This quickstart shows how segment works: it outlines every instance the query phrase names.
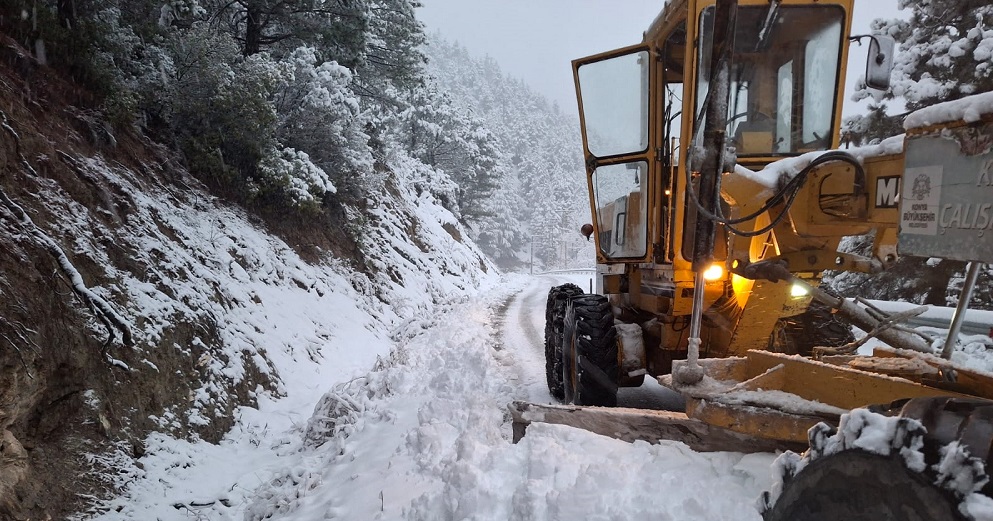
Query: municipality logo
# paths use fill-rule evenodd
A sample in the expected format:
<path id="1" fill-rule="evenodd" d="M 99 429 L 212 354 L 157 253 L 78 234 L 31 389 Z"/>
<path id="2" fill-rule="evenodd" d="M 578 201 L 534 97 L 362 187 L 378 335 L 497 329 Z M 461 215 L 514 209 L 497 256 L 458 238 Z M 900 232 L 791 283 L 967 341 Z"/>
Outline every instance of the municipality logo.
<path id="1" fill-rule="evenodd" d="M 931 177 L 925 174 L 920 174 L 914 179 L 912 187 L 912 196 L 917 200 L 925 200 L 930 196 L 931 190 Z"/>

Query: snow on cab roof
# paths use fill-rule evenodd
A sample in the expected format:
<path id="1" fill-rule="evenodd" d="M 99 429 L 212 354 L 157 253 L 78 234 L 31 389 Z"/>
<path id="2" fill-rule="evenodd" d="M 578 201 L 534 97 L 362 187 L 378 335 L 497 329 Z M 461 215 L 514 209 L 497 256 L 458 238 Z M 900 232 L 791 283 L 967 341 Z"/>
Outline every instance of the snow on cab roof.
<path id="1" fill-rule="evenodd" d="M 984 115 L 993 114 L 993 92 L 986 92 L 951 101 L 941 103 L 918 110 L 910 114 L 904 121 L 904 128 L 908 130 L 918 128 L 950 122 L 961 121 L 968 123 L 979 121 Z"/>

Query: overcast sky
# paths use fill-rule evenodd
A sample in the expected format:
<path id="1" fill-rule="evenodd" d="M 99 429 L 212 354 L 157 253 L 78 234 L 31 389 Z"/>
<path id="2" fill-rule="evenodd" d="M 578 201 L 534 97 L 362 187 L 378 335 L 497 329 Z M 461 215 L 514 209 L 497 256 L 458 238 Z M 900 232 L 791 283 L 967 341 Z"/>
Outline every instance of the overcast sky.
<path id="1" fill-rule="evenodd" d="M 505 73 L 521 79 L 559 105 L 565 111 L 575 113 L 576 100 L 570 60 L 641 42 L 642 34 L 664 5 L 664 0 L 421 0 L 423 7 L 418 10 L 418 15 L 429 33 L 440 32 L 446 40 L 459 42 L 478 58 L 488 55 L 496 59 Z M 896 11 L 897 0 L 856 0 L 853 34 L 867 34 L 871 19 L 881 17 L 907 17 L 908 11 Z M 867 47 L 853 44 L 850 52 L 849 93 L 854 82 L 864 71 Z M 846 98 L 846 115 L 860 110 Z"/>

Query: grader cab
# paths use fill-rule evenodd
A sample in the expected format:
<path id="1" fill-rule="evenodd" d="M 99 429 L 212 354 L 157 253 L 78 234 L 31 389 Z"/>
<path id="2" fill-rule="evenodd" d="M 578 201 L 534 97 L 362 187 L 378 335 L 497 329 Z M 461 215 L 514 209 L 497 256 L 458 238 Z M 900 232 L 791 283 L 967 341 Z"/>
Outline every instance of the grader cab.
<path id="1" fill-rule="evenodd" d="M 966 503 L 991 505 L 984 471 L 993 436 L 993 377 L 942 357 L 929 340 L 870 307 L 837 297 L 818 287 L 825 270 L 876 273 L 894 264 L 906 233 L 919 243 L 957 227 L 943 212 L 955 205 L 933 196 L 953 167 L 988 193 L 965 195 L 993 200 L 993 183 L 980 182 L 993 166 L 993 153 L 976 143 L 993 143 L 993 115 L 924 122 L 904 137 L 854 151 L 838 150 L 845 70 L 852 41 L 870 40 L 866 84 L 885 89 L 893 61 L 893 41 L 883 36 L 851 36 L 852 0 L 670 0 L 645 33 L 640 44 L 573 61 L 580 112 L 597 266 L 595 293 L 587 294 L 573 284 L 551 288 L 546 311 L 546 366 L 549 390 L 566 405 L 512 404 L 516 436 L 532 421 L 564 423 L 627 439 L 679 439 L 700 450 L 765 450 L 811 444 L 804 457 L 781 462 L 783 482 L 765 498 L 765 519 L 832 519 L 864 515 L 860 501 L 875 504 L 882 483 L 903 483 L 902 491 L 873 512 L 881 519 L 906 519 L 907 504 L 929 503 L 917 509 L 921 519 L 970 518 Z M 647 374 L 686 398 L 686 412 L 646 411 L 614 408 L 619 387 L 641 385 Z M 858 355 L 849 322 L 887 343 L 870 356 Z M 872 254 L 862 256 L 838 251 L 842 238 L 855 235 L 872 236 Z M 992 243 L 952 258 L 980 263 L 993 259 Z M 936 155 L 919 151 L 933 136 L 959 143 Z M 951 460 L 970 476 L 949 487 Z M 912 187 L 911 173 L 934 188 Z M 873 413 L 848 411 L 871 406 Z M 978 233 L 981 244 L 993 234 Z"/>

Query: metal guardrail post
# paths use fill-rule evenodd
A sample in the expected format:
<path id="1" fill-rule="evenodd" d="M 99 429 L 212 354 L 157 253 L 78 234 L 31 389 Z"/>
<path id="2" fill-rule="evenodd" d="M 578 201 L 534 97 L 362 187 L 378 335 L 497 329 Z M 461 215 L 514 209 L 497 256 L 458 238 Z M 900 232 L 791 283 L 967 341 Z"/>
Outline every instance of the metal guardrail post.
<path id="1" fill-rule="evenodd" d="M 950 359 L 954 347 L 957 343 L 959 334 L 978 276 L 980 268 L 984 263 L 972 261 L 969 265 L 968 271 L 963 286 L 958 304 L 952 317 L 952 320 L 942 353 L 942 358 L 946 359 Z"/>

